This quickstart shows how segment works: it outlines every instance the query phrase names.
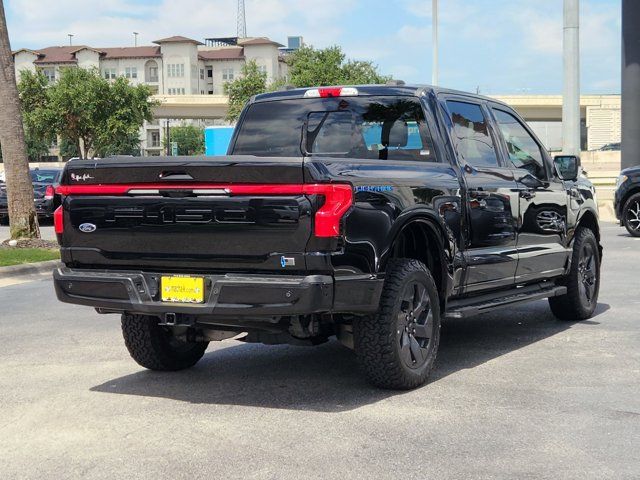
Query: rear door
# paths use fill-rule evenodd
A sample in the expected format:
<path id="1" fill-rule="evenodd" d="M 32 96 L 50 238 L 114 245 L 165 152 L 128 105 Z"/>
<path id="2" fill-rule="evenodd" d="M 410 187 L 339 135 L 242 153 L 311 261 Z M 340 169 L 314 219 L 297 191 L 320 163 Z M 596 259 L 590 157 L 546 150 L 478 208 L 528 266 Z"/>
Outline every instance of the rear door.
<path id="1" fill-rule="evenodd" d="M 516 248 L 519 202 L 516 184 L 513 175 L 513 170 L 503 163 L 498 152 L 497 136 L 491 123 L 488 110 L 482 102 L 467 97 L 445 96 L 444 105 L 449 115 L 451 138 L 464 174 L 466 189 L 465 203 L 467 240 L 464 255 L 467 266 L 465 288 L 468 292 L 507 286 L 514 283 L 518 257 Z"/>
<path id="2" fill-rule="evenodd" d="M 518 247 L 519 260 L 516 275 L 516 282 L 524 282 L 561 275 L 565 269 L 569 251 L 567 247 L 567 220 L 568 194 L 563 184 L 551 172 L 551 163 L 544 148 L 523 120 L 519 118 L 515 112 L 505 106 L 494 104 L 491 108 L 499 130 L 504 154 L 514 172 L 519 198 Z"/>

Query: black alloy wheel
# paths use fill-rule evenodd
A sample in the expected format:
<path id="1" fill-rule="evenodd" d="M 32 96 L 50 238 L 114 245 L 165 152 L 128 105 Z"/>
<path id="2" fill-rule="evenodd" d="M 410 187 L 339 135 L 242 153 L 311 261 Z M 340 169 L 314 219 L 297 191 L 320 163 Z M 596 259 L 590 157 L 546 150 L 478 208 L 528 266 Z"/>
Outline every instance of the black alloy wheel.
<path id="1" fill-rule="evenodd" d="M 406 285 L 403 295 L 397 323 L 397 340 L 399 344 L 401 358 L 406 366 L 413 369 L 422 367 L 429 358 L 429 351 L 433 344 L 432 340 L 434 327 L 433 315 L 427 290 L 425 285 L 417 280 Z"/>
<path id="2" fill-rule="evenodd" d="M 635 237 L 640 237 L 640 194 L 635 194 L 625 204 L 623 212 L 623 223 L 628 232 Z"/>

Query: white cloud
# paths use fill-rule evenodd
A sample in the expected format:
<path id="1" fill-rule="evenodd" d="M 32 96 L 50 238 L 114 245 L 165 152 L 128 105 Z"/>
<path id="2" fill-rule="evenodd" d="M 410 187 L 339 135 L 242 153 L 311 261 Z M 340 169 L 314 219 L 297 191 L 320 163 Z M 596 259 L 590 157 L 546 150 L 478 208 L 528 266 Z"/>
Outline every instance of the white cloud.
<path id="1" fill-rule="evenodd" d="M 9 0 L 6 4 L 12 15 L 9 31 L 14 49 L 26 46 L 40 48 L 46 46 L 67 44 L 67 33 L 75 34 L 74 43 L 101 46 L 130 45 L 133 39 L 132 31 L 140 32 L 139 43 L 147 44 L 159 38 L 177 34 L 199 39 L 215 36 L 233 36 L 236 32 L 236 0 L 162 0 L 152 4 L 142 4 L 133 0 Z M 248 0 L 246 4 L 248 35 L 268 36 L 277 41 L 285 41 L 288 35 L 303 35 L 307 41 L 322 43 L 335 43 L 341 29 L 338 20 L 356 6 L 357 0 L 325 0 L 321 2 L 306 0 L 289 1 L 283 0 Z"/>

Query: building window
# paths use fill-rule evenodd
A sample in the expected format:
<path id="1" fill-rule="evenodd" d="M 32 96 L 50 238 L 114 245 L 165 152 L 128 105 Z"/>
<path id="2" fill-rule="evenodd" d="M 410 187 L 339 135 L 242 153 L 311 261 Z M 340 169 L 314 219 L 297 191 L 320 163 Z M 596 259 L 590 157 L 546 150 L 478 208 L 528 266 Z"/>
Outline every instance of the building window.
<path id="1" fill-rule="evenodd" d="M 222 70 L 222 76 L 223 80 L 228 81 L 230 81 L 234 79 L 234 70 L 231 68 L 227 68 Z"/>
<path id="2" fill-rule="evenodd" d="M 53 68 L 46 68 L 42 70 L 43 75 L 47 78 L 48 82 L 51 83 L 55 82 L 55 69 Z"/>
<path id="3" fill-rule="evenodd" d="M 185 89 L 183 88 L 169 88 L 168 90 L 168 94 L 171 95 L 185 95 Z"/>
<path id="4" fill-rule="evenodd" d="M 156 130 L 150 132 L 150 146 L 151 148 L 155 148 L 160 147 L 160 132 Z"/>
<path id="5" fill-rule="evenodd" d="M 125 70 L 125 77 L 129 79 L 137 79 L 137 68 L 135 67 L 126 67 Z"/>
<path id="6" fill-rule="evenodd" d="M 203 80 L 205 79 L 205 76 L 204 69 L 200 69 L 200 79 Z"/>
<path id="7" fill-rule="evenodd" d="M 150 67 L 149 70 L 149 82 L 156 83 L 154 82 L 158 82 L 158 67 Z"/>
<path id="8" fill-rule="evenodd" d="M 167 67 L 167 73 L 168 77 L 184 77 L 184 64 L 168 64 Z"/>
<path id="9" fill-rule="evenodd" d="M 213 78 L 213 68 L 209 67 L 207 70 L 207 77 L 209 78 Z"/>
<path id="10" fill-rule="evenodd" d="M 116 69 L 114 68 L 106 68 L 108 69 L 104 69 L 104 78 L 108 80 L 111 80 L 116 78 Z"/>

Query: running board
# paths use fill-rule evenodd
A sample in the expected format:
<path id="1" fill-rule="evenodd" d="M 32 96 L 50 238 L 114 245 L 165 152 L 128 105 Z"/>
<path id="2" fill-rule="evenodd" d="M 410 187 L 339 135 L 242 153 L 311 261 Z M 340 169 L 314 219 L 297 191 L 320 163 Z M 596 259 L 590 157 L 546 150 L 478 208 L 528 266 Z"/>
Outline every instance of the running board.
<path id="1" fill-rule="evenodd" d="M 524 286 L 502 292 L 457 300 L 453 300 L 448 303 L 445 315 L 445 319 L 457 319 L 470 317 L 502 308 L 545 298 L 563 295 L 567 293 L 567 288 L 563 286 L 557 286 L 550 282 L 546 283 Z"/>

